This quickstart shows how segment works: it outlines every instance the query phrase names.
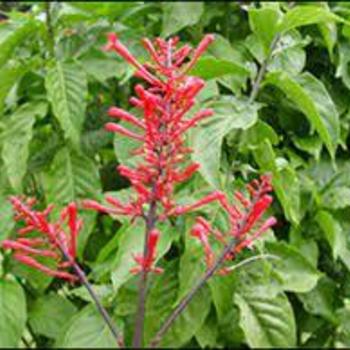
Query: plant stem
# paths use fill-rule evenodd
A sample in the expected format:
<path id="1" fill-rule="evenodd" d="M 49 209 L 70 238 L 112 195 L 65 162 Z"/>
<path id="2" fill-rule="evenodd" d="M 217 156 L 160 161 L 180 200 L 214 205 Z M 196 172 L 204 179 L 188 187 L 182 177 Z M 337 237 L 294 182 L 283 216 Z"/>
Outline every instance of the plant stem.
<path id="1" fill-rule="evenodd" d="M 196 294 L 213 274 L 214 274 L 224 261 L 227 254 L 232 251 L 236 243 L 236 239 L 234 237 L 228 244 L 225 248 L 222 253 L 218 258 L 213 266 L 209 269 L 207 271 L 199 281 L 181 301 L 172 313 L 164 323 L 151 342 L 149 347 L 153 348 L 157 346 L 161 340 L 163 336 L 172 324 L 181 313 L 188 305 Z"/>
<path id="2" fill-rule="evenodd" d="M 76 274 L 89 293 L 93 300 L 99 312 L 103 318 L 117 342 L 119 347 L 123 348 L 124 346 L 124 342 L 122 337 L 117 330 L 114 325 L 106 310 L 101 303 L 94 291 L 85 274 L 85 273 L 75 261 L 72 266 Z"/>
<path id="3" fill-rule="evenodd" d="M 139 282 L 138 306 L 136 316 L 133 340 L 133 348 L 139 348 L 142 346 L 143 338 L 144 321 L 145 313 L 145 307 L 147 292 L 147 287 L 148 269 L 142 269 Z M 146 219 L 146 228 L 143 255 L 145 258 L 148 254 L 148 241 L 150 232 L 155 228 L 156 218 L 156 203 L 154 200 L 151 204 L 149 212 Z"/>
<path id="4" fill-rule="evenodd" d="M 253 85 L 251 93 L 249 97 L 249 103 L 252 103 L 256 98 L 262 81 L 266 73 L 267 67 L 272 57 L 274 49 L 275 49 L 278 42 L 280 38 L 280 34 L 278 32 L 273 39 L 270 45 L 269 51 L 260 68 L 256 79 Z"/>
<path id="5" fill-rule="evenodd" d="M 50 1 L 46 1 L 45 4 L 46 23 L 47 33 L 47 37 L 48 47 L 49 53 L 51 58 L 55 57 L 54 46 L 54 30 L 52 24 Z"/>
<path id="6" fill-rule="evenodd" d="M 137 308 L 135 327 L 133 339 L 133 348 L 141 348 L 143 344 L 143 336 L 145 312 L 145 307 L 147 292 L 147 287 L 148 269 L 142 269 L 140 280 L 139 287 L 138 310 Z M 146 219 L 146 231 L 145 236 L 143 256 L 146 257 L 148 254 L 148 245 L 149 235 L 151 231 L 155 228 L 157 220 L 157 209 L 156 188 L 158 179 L 152 184 L 152 200 L 150 204 L 150 208 L 148 214 L 145 219 Z M 172 64 L 172 53 L 171 44 L 169 41 L 167 51 L 167 67 L 170 68 Z M 155 150 L 160 160 L 164 145 L 163 143 L 160 143 L 159 148 Z M 169 100 L 166 104 L 165 108 L 168 114 L 171 114 L 171 103 Z M 158 178 L 162 176 L 163 172 L 163 168 L 159 164 L 158 169 Z M 165 132 L 167 127 L 164 123 L 160 125 L 160 130 Z"/>
<path id="7" fill-rule="evenodd" d="M 235 237 L 233 237 L 225 247 L 213 265 L 209 268 L 196 285 L 192 288 L 188 294 L 184 296 L 175 309 L 165 321 L 155 336 L 151 341 L 149 347 L 154 348 L 158 345 L 164 335 L 173 323 L 189 304 L 198 291 L 199 291 L 212 275 L 219 269 L 221 265 L 225 260 L 228 254 L 234 251 L 237 241 L 236 237 L 240 236 L 246 225 L 247 219 L 251 214 L 256 202 L 252 201 L 250 208 L 245 216 L 239 224 L 237 232 Z"/>
<path id="8" fill-rule="evenodd" d="M 23 335 L 21 338 L 21 339 L 26 348 L 29 349 L 31 348 L 31 345 Z"/>
<path id="9" fill-rule="evenodd" d="M 79 264 L 74 261 L 70 256 L 63 245 L 57 241 L 58 246 L 66 260 L 70 262 L 73 269 L 75 273 L 81 282 L 87 290 L 94 302 L 98 311 L 101 315 L 111 332 L 117 342 L 118 346 L 122 348 L 124 347 L 124 343 L 122 335 L 119 333 L 105 308 L 103 306 L 96 294 L 87 278 L 85 272 L 80 268 Z"/>

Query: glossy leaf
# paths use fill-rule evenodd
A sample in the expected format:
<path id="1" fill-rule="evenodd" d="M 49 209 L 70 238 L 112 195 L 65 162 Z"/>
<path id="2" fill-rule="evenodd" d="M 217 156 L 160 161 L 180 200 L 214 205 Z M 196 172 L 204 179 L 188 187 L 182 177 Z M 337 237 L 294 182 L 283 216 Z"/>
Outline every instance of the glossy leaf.
<path id="1" fill-rule="evenodd" d="M 192 158 L 201 165 L 200 172 L 206 181 L 214 188 L 220 188 L 221 184 L 220 179 L 220 166 L 221 148 L 224 137 L 233 130 L 238 129 L 247 129 L 253 125 L 257 120 L 257 112 L 260 106 L 256 104 L 248 104 L 247 102 L 232 98 L 225 98 L 213 103 L 210 107 L 214 109 L 214 116 L 210 118 L 207 123 L 202 123 L 193 133 L 192 143 L 194 151 Z"/>
<path id="2" fill-rule="evenodd" d="M 145 229 L 143 223 L 135 223 L 131 225 L 127 225 L 126 229 L 121 230 L 118 240 L 118 252 L 113 260 L 111 269 L 113 286 L 116 291 L 124 283 L 133 276 L 130 272 L 131 268 L 137 266 L 133 257 L 134 254 L 139 254 L 143 252 L 143 233 Z M 169 248 L 172 240 L 176 237 L 174 231 L 168 228 L 162 230 L 161 225 L 159 228 L 162 233 L 157 248 L 157 260 L 164 255 Z"/>
<path id="3" fill-rule="evenodd" d="M 200 2 L 192 2 L 182 3 L 176 2 L 170 3 L 163 3 L 163 9 L 164 13 L 163 17 L 162 32 L 161 36 L 166 37 L 177 32 L 185 27 L 195 25 L 199 20 L 203 12 L 204 8 L 204 4 Z"/>
<path id="4" fill-rule="evenodd" d="M 37 299 L 30 307 L 30 309 L 28 317 L 30 325 L 35 333 L 54 339 L 58 337 L 61 331 L 62 327 L 64 327 L 71 317 L 73 317 L 77 310 L 73 303 L 66 299 L 56 294 L 49 294 Z"/>
<path id="5" fill-rule="evenodd" d="M 43 102 L 35 103 L 23 105 L 8 118 L 4 124 L 4 131 L 0 135 L 0 143 L 2 143 L 2 150 L 1 154 L 7 174 L 9 180 L 14 190 L 18 192 L 22 192 L 22 181 L 27 169 L 27 163 L 29 155 L 29 144 L 33 136 L 33 131 L 32 131 L 35 120 L 35 116 L 43 117 L 46 113 L 47 108 L 47 104 Z"/>
<path id="6" fill-rule="evenodd" d="M 68 348 L 117 348 L 116 342 L 101 316 L 97 311 L 94 305 L 88 305 L 69 320 L 57 340 L 55 347 Z"/>
<path id="7" fill-rule="evenodd" d="M 24 291 L 18 282 L 7 280 L 3 278 L 0 281 L 0 347 L 5 348 L 14 348 L 18 346 L 25 327 L 26 317 L 26 301 Z"/>
<path id="8" fill-rule="evenodd" d="M 338 113 L 332 100 L 323 84 L 312 75 L 309 73 L 305 73 L 295 78 L 290 77 L 289 75 L 283 72 L 276 72 L 274 73 L 270 73 L 267 77 L 266 83 L 275 85 L 283 91 L 289 99 L 293 101 L 296 105 L 305 115 L 309 120 L 309 121 L 319 134 L 332 156 L 333 156 L 339 141 L 339 118 Z"/>
<path id="9" fill-rule="evenodd" d="M 339 222 L 328 212 L 324 210 L 318 212 L 316 216 L 316 220 L 324 233 L 326 239 L 331 248 L 333 257 L 335 260 L 339 257 L 344 263 L 350 271 L 350 250 L 347 245 L 347 237 Z"/>
<path id="10" fill-rule="evenodd" d="M 98 170 L 93 160 L 66 147 L 60 150 L 56 155 L 49 169 L 44 175 L 44 184 L 48 203 L 54 203 L 66 204 L 79 198 L 96 197 L 100 190 L 100 182 Z"/>
<path id="11" fill-rule="evenodd" d="M 31 35 L 33 33 L 38 30 L 39 26 L 39 22 L 32 20 L 27 20 L 25 21 L 12 21 L 9 23 L 4 22 L 0 24 L 0 68 L 9 59 L 16 47 L 19 47 L 24 40 L 28 39 Z"/>
<path id="12" fill-rule="evenodd" d="M 329 10 L 323 7 L 311 5 L 306 5 L 302 6 L 297 6 L 287 12 L 278 28 L 280 32 L 287 32 L 287 31 L 297 27 L 319 23 L 334 21 L 344 22 L 344 19 L 338 16 Z"/>
<path id="13" fill-rule="evenodd" d="M 313 289 L 321 275 L 321 273 L 294 247 L 283 242 L 267 242 L 266 247 L 269 253 L 280 258 L 277 260 L 273 260 L 272 263 L 277 274 L 281 277 L 283 290 L 297 292 L 307 292 Z"/>
<path id="14" fill-rule="evenodd" d="M 293 347 L 296 343 L 296 327 L 292 308 L 286 296 L 282 293 L 273 297 L 269 294 L 268 289 L 260 288 L 256 288 L 243 294 L 235 293 L 234 300 L 240 310 L 240 325 L 245 334 L 247 342 L 250 347 L 258 347 L 262 348 L 267 347 Z"/>
<path id="15" fill-rule="evenodd" d="M 79 144 L 82 125 L 85 118 L 86 99 L 87 91 L 87 85 L 86 76 L 83 70 L 81 70 L 79 66 L 71 63 L 63 63 L 58 60 L 48 72 L 46 76 L 45 84 L 49 100 L 51 104 L 54 114 L 61 126 L 67 139 L 69 139 L 77 148 Z"/>
<path id="16" fill-rule="evenodd" d="M 217 59 L 213 57 L 207 57 L 209 56 L 201 58 L 196 65 L 191 69 L 190 74 L 196 76 L 198 76 L 204 79 L 208 80 L 219 77 L 228 75 L 247 76 L 249 75 L 249 70 L 244 66 L 236 63 L 232 61 L 221 59 Z"/>
<path id="17" fill-rule="evenodd" d="M 199 290 L 199 291 L 183 313 L 182 313 L 173 324 L 164 337 L 161 342 L 161 346 L 166 347 L 179 347 L 184 344 L 191 339 L 204 323 L 210 309 L 210 293 L 207 286 Z M 191 325 L 190 327 L 187 325 Z"/>
<path id="18" fill-rule="evenodd" d="M 249 23 L 252 30 L 258 37 L 261 41 L 263 45 L 264 49 L 266 55 L 274 38 L 277 33 L 278 27 L 279 22 L 282 16 L 281 12 L 276 9 L 272 8 L 262 8 L 258 9 L 252 8 L 249 11 Z"/>
<path id="19" fill-rule="evenodd" d="M 276 156 L 270 142 L 266 138 L 265 141 L 258 146 L 254 151 L 254 158 L 264 172 L 270 172 L 273 176 L 272 180 L 276 194 L 284 210 L 286 216 L 292 223 L 298 223 L 300 219 L 300 184 L 295 171 L 291 166 L 287 164 L 283 168 L 279 168 L 276 163 Z"/>

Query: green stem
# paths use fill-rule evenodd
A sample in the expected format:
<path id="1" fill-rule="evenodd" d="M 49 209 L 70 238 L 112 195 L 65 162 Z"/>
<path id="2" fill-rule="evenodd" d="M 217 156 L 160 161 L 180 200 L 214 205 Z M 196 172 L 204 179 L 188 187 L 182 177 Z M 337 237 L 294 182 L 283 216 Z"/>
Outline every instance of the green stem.
<path id="1" fill-rule="evenodd" d="M 267 55 L 260 68 L 256 79 L 253 85 L 251 93 L 249 99 L 249 103 L 253 103 L 256 98 L 260 88 L 263 79 L 266 73 L 268 64 L 270 63 L 271 57 L 272 59 L 274 49 L 275 49 L 280 38 L 280 33 L 276 34 L 272 41 Z"/>
<path id="2" fill-rule="evenodd" d="M 51 9 L 51 2 L 46 0 L 45 5 L 46 24 L 47 34 L 47 40 L 49 53 L 51 58 L 55 57 L 55 44 L 54 29 L 52 24 Z"/>

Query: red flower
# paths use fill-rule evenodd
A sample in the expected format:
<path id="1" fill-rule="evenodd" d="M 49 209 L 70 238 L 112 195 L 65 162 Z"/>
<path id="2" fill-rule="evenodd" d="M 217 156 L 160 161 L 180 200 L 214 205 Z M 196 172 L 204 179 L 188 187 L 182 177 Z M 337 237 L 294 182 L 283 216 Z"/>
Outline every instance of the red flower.
<path id="1" fill-rule="evenodd" d="M 76 281 L 78 277 L 66 271 L 76 261 L 77 237 L 82 226 L 82 221 L 78 219 L 76 206 L 73 202 L 62 210 L 59 220 L 55 223 L 49 223 L 48 216 L 54 207 L 50 206 L 42 212 L 31 209 L 35 202 L 32 198 L 24 201 L 17 197 L 11 197 L 11 200 L 15 214 L 15 220 L 24 222 L 25 226 L 18 230 L 18 236 L 13 240 L 3 240 L 2 245 L 3 249 L 10 249 L 14 251 L 13 257 L 20 262 L 41 271 L 47 275 L 72 281 Z M 57 269 L 50 268 L 34 259 L 39 256 L 42 256 L 53 259 Z M 68 231 L 68 235 L 64 229 L 64 224 L 66 224 Z M 39 234 L 39 237 L 33 235 L 35 232 Z"/>
<path id="2" fill-rule="evenodd" d="M 233 237 L 237 240 L 235 247 L 231 253 L 227 255 L 227 260 L 231 260 L 233 256 L 246 247 L 250 247 L 259 236 L 265 232 L 276 223 L 275 217 L 270 217 L 261 224 L 260 220 L 272 202 L 272 197 L 268 194 L 272 189 L 270 176 L 264 175 L 259 180 L 254 180 L 246 186 L 251 198 L 247 198 L 240 192 L 236 192 L 235 197 L 239 204 L 233 205 L 229 204 L 225 197 L 222 193 L 218 192 L 212 194 L 190 206 L 177 208 L 175 211 L 177 214 L 196 209 L 210 201 L 214 200 L 218 200 L 229 216 L 230 227 L 228 231 L 225 235 L 218 230 L 212 228 L 210 224 L 204 219 L 200 217 L 196 219 L 196 223 L 192 229 L 192 235 L 198 239 L 202 244 L 206 259 L 207 268 L 210 268 L 214 263 L 214 253 L 209 242 L 209 236 L 211 235 L 220 243 L 225 246 L 227 245 L 229 240 Z M 219 274 L 224 274 L 231 271 L 225 267 L 218 271 Z"/>
<path id="3" fill-rule="evenodd" d="M 134 256 L 134 259 L 138 265 L 138 266 L 131 269 L 132 274 L 133 273 L 138 273 L 142 271 L 142 270 L 155 272 L 156 273 L 160 273 L 163 271 L 162 269 L 157 267 L 153 267 L 153 264 L 155 260 L 156 256 L 156 248 L 160 233 L 157 229 L 153 229 L 149 234 L 147 244 L 147 255 L 144 257 L 138 254 Z"/>
<path id="4" fill-rule="evenodd" d="M 191 163 L 188 156 L 191 151 L 185 144 L 184 134 L 203 120 L 211 116 L 214 112 L 208 109 L 202 110 L 191 117 L 189 112 L 195 103 L 195 99 L 197 95 L 205 85 L 203 80 L 187 75 L 188 71 L 192 68 L 208 46 L 214 39 L 214 35 L 206 35 L 194 51 L 188 45 L 178 48 L 179 38 L 172 38 L 167 41 L 157 38 L 154 43 L 144 38 L 142 42 L 150 57 L 150 61 L 142 65 L 119 40 L 116 34 L 112 33 L 108 35 L 108 43 L 104 50 L 114 51 L 136 69 L 135 75 L 145 81 L 148 86 L 136 85 L 135 90 L 136 96 L 130 99 L 130 103 L 143 113 L 141 118 L 117 107 L 111 107 L 108 113 L 111 117 L 121 120 L 133 126 L 133 131 L 116 123 L 106 123 L 106 129 L 140 142 L 140 146 L 131 153 L 141 156 L 141 161 L 134 169 L 121 165 L 117 168 L 121 175 L 129 179 L 137 198 L 124 205 L 116 199 L 106 198 L 110 205 L 106 206 L 90 200 L 84 202 L 86 208 L 93 209 L 107 213 L 118 215 L 129 215 L 132 219 L 146 217 L 145 209 L 150 207 L 152 203 L 156 204 L 156 220 L 165 220 L 168 216 L 173 215 L 176 208 L 173 196 L 176 185 L 188 180 L 199 168 L 199 164 Z M 153 255 L 144 257 L 139 256 L 135 257 L 139 265 L 135 270 L 144 269 L 151 269 L 150 265 L 154 259 Z M 149 249 L 155 252 L 157 242 L 155 230 L 149 235 L 155 240 L 149 243 Z M 186 59 L 192 52 L 192 58 L 185 64 Z"/>

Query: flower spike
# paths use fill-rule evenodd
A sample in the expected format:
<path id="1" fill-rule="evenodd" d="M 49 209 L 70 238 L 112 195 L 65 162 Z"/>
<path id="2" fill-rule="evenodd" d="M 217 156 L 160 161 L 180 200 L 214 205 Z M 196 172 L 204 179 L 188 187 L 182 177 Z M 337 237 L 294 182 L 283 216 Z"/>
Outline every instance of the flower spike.
<path id="1" fill-rule="evenodd" d="M 110 33 L 104 50 L 113 51 L 136 69 L 135 76 L 144 80 L 145 85 L 137 84 L 134 89 L 137 96 L 130 98 L 130 103 L 141 112 L 141 118 L 118 107 L 111 107 L 108 112 L 109 116 L 126 122 L 126 126 L 115 123 L 107 123 L 105 127 L 107 130 L 138 141 L 142 144 L 132 153 L 142 158 L 139 164 L 132 168 L 122 165 L 118 166 L 118 170 L 121 175 L 128 178 L 136 196 L 130 203 L 124 205 L 110 197 L 106 198 L 107 206 L 88 200 L 83 202 L 84 207 L 106 213 L 120 215 L 129 215 L 132 220 L 139 217 L 145 218 L 144 208 L 149 206 L 153 203 L 157 203 L 156 220 L 164 220 L 172 215 L 176 215 L 204 204 L 213 200 L 210 196 L 194 206 L 186 208 L 177 208 L 174 198 L 175 186 L 186 181 L 198 171 L 199 164 L 191 162 L 189 155 L 191 151 L 185 144 L 185 135 L 188 130 L 195 127 L 203 120 L 212 116 L 213 111 L 209 109 L 200 110 L 193 116 L 189 115 L 195 102 L 195 98 L 204 86 L 204 81 L 197 77 L 186 76 L 186 72 L 192 67 L 214 39 L 213 35 L 206 35 L 197 48 L 193 50 L 187 45 L 179 47 L 179 38 L 175 37 L 165 40 L 158 38 L 153 42 L 146 38 L 141 41 L 150 57 L 149 62 L 142 63 L 135 58 L 125 45 L 121 42 L 115 33 Z M 155 258 L 152 254 L 148 256 L 134 256 L 138 266 L 132 271 L 136 272 L 144 270 L 155 271 L 152 265 Z M 152 230 L 149 235 L 148 250 L 154 252 L 160 232 Z M 194 55 L 187 64 L 183 63 L 192 51 Z M 129 123 L 133 130 L 127 128 Z"/>
<path id="2" fill-rule="evenodd" d="M 18 237 L 12 240 L 4 240 L 1 247 L 6 250 L 14 250 L 13 258 L 24 264 L 40 271 L 50 276 L 59 278 L 74 282 L 78 279 L 75 275 L 65 270 L 70 268 L 75 263 L 77 247 L 77 238 L 82 226 L 82 222 L 77 215 L 77 208 L 75 203 L 71 203 L 61 211 L 60 219 L 54 223 L 49 222 L 48 216 L 54 206 L 50 206 L 42 211 L 36 211 L 32 207 L 35 202 L 31 199 L 24 200 L 19 197 L 11 197 L 10 200 L 12 204 L 16 221 L 24 221 L 25 227 L 18 230 Z M 53 261 L 57 269 L 50 268 L 35 259 L 40 256 L 54 260 Z M 39 233 L 40 237 L 32 237 L 33 232 Z M 68 231 L 64 229 L 64 224 Z"/>

